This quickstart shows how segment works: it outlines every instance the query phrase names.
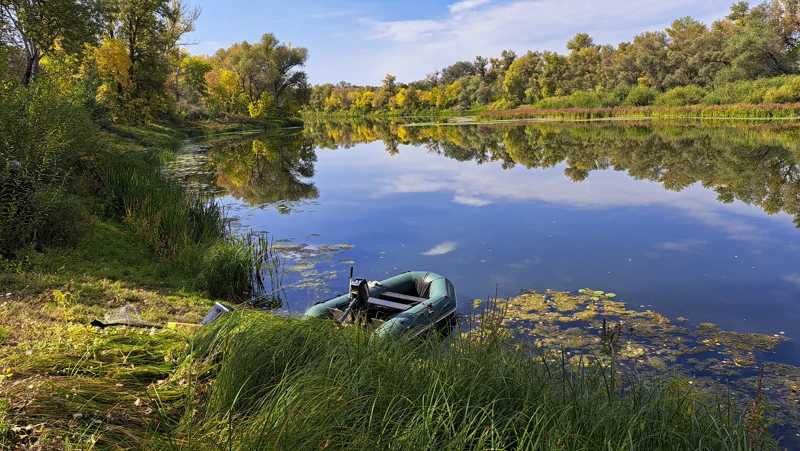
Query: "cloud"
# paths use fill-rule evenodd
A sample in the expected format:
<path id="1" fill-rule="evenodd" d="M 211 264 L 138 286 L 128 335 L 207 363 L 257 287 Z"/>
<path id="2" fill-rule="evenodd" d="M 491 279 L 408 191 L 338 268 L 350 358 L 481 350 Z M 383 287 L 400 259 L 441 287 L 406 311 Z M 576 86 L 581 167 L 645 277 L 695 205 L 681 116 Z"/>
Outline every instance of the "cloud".
<path id="1" fill-rule="evenodd" d="M 800 288 L 800 272 L 795 272 L 797 273 L 790 274 L 783 277 L 783 281 L 784 280 Z"/>
<path id="2" fill-rule="evenodd" d="M 452 4 L 448 6 L 451 13 L 455 14 L 471 10 L 476 8 L 482 5 L 489 3 L 490 0 L 462 0 Z"/>
<path id="3" fill-rule="evenodd" d="M 448 254 L 456 249 L 458 245 L 456 242 L 448 241 L 436 246 L 430 250 L 422 253 L 422 255 L 431 256 L 436 256 Z"/>
<path id="4" fill-rule="evenodd" d="M 655 249 L 668 251 L 689 252 L 694 252 L 703 247 L 709 242 L 705 240 L 689 239 L 683 239 L 683 240 L 668 242 L 663 242 L 656 245 Z"/>
<path id="5" fill-rule="evenodd" d="M 342 17 L 349 16 L 357 14 L 361 12 L 360 10 L 335 10 L 337 11 L 332 11 L 320 13 L 316 13 L 309 16 L 307 16 L 311 19 L 324 19 Z"/>
<path id="6" fill-rule="evenodd" d="M 454 197 L 453 202 L 458 203 L 464 205 L 475 207 L 482 207 L 491 204 L 491 200 L 478 199 L 480 198 L 465 196 L 458 196 L 458 195 Z"/>
<path id="7" fill-rule="evenodd" d="M 726 14 L 730 4 L 730 0 L 710 0 L 698 6 L 697 0 L 596 0 L 589 2 L 582 0 L 515 0 L 493 4 L 486 0 L 462 0 L 449 5 L 449 14 L 441 18 L 422 17 L 411 20 L 366 20 L 362 22 L 371 38 L 381 40 L 381 51 L 370 54 L 369 75 L 375 83 L 387 73 L 397 75 L 400 81 L 411 81 L 422 78 L 426 73 L 461 60 L 472 60 L 476 55 L 497 56 L 505 49 L 512 49 L 521 54 L 528 50 L 550 50 L 566 52 L 566 41 L 578 32 L 588 32 L 600 44 L 615 44 L 631 40 L 636 34 L 649 30 L 663 29 L 674 19 L 688 15 L 721 18 Z"/>
<path id="8" fill-rule="evenodd" d="M 412 42 L 422 38 L 431 37 L 435 32 L 442 31 L 446 28 L 446 24 L 431 20 L 410 20 L 408 21 L 403 21 L 376 23 L 373 26 L 376 32 L 376 36 L 380 38 L 388 38 L 400 42 Z"/>

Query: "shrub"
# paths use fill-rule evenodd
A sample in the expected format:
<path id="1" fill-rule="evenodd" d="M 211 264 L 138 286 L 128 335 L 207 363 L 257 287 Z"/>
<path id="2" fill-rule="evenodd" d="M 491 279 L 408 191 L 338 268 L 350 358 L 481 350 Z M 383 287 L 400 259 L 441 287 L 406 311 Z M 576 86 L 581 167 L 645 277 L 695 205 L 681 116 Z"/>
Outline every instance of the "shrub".
<path id="1" fill-rule="evenodd" d="M 39 244 L 47 244 L 47 238 L 58 239 L 56 234 L 39 234 L 40 227 L 52 221 L 46 216 L 59 210 L 55 207 L 66 194 L 66 187 L 81 164 L 81 156 L 95 153 L 99 148 L 97 127 L 92 123 L 86 110 L 75 105 L 45 79 L 23 89 L 12 82 L 0 85 L 0 172 L 0 254 L 12 256 L 35 240 Z"/>
<path id="2" fill-rule="evenodd" d="M 772 88 L 767 91 L 764 96 L 764 101 L 771 103 L 793 103 L 800 102 L 800 77 L 795 77 L 779 88 Z"/>
<path id="3" fill-rule="evenodd" d="M 556 96 L 552 97 L 548 97 L 541 100 L 535 105 L 537 108 L 544 109 L 557 109 L 570 108 L 571 106 L 569 99 L 569 97 L 563 96 Z"/>
<path id="4" fill-rule="evenodd" d="M 583 108 L 598 108 L 603 106 L 601 101 L 597 94 L 584 91 L 580 90 L 575 92 L 569 96 L 568 100 L 570 107 Z"/>
<path id="5" fill-rule="evenodd" d="M 700 104 L 707 95 L 707 93 L 703 88 L 693 85 L 682 87 L 677 87 L 665 93 L 657 98 L 655 105 L 671 107 L 675 107 Z"/>
<path id="6" fill-rule="evenodd" d="M 637 86 L 630 91 L 624 103 L 629 106 L 648 106 L 653 104 L 659 94 L 657 90 L 649 87 Z"/>
<path id="7" fill-rule="evenodd" d="M 91 223 L 91 216 L 85 204 L 75 195 L 68 194 L 61 196 L 56 196 L 49 203 L 45 200 L 38 209 L 44 214 L 38 230 L 38 238 L 44 243 L 52 245 L 68 245 L 73 244 L 83 236 Z"/>

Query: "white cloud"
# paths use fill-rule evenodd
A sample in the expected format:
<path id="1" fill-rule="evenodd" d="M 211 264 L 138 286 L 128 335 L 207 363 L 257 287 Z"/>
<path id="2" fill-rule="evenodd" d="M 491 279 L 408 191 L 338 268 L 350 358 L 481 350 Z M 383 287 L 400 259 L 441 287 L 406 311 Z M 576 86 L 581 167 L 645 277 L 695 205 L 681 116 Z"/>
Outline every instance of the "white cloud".
<path id="1" fill-rule="evenodd" d="M 491 204 L 491 200 L 486 200 L 474 197 L 464 196 L 458 196 L 458 195 L 454 197 L 453 202 L 458 203 L 464 205 L 475 207 L 482 207 Z"/>
<path id="2" fill-rule="evenodd" d="M 456 242 L 448 241 L 436 246 L 430 250 L 422 253 L 422 255 L 431 256 L 438 256 L 447 254 L 455 250 L 458 246 Z"/>
<path id="3" fill-rule="evenodd" d="M 705 240 L 687 239 L 669 242 L 663 242 L 656 245 L 655 248 L 660 250 L 684 252 L 693 252 L 704 246 L 709 242 Z"/>
<path id="4" fill-rule="evenodd" d="M 311 19 L 325 19 L 342 17 L 355 15 L 361 12 L 360 10 L 337 10 L 333 11 L 311 14 L 313 15 L 307 16 Z"/>
<path id="5" fill-rule="evenodd" d="M 483 5 L 487 4 L 491 0 L 462 0 L 449 5 L 450 12 L 454 14 L 471 10 Z"/>
<path id="6" fill-rule="evenodd" d="M 589 2 L 582 0 L 516 0 L 494 4 L 484 0 L 463 0 L 449 5 L 449 15 L 440 19 L 425 18 L 397 21 L 368 20 L 361 23 L 368 28 L 370 37 L 384 40 L 381 51 L 371 54 L 368 69 L 373 85 L 387 73 L 396 74 L 400 81 L 410 81 L 423 78 L 424 74 L 460 60 L 472 60 L 476 55 L 497 56 L 505 49 L 512 49 L 521 54 L 528 50 L 550 50 L 566 52 L 566 41 L 578 32 L 588 32 L 598 43 L 615 45 L 620 42 L 632 40 L 633 36 L 644 31 L 662 29 L 675 19 L 688 15 L 721 18 L 726 14 L 730 5 L 730 0 L 710 0 L 698 6 L 697 0 L 596 0 Z"/>
<path id="7" fill-rule="evenodd" d="M 422 38 L 432 37 L 433 33 L 445 30 L 446 24 L 432 20 L 410 20 L 408 21 L 399 21 L 393 22 L 373 23 L 377 38 L 385 37 L 400 42 L 412 42 Z"/>
<path id="8" fill-rule="evenodd" d="M 800 288 L 800 272 L 795 272 L 797 273 L 790 274 L 783 277 L 783 281 L 784 280 Z"/>

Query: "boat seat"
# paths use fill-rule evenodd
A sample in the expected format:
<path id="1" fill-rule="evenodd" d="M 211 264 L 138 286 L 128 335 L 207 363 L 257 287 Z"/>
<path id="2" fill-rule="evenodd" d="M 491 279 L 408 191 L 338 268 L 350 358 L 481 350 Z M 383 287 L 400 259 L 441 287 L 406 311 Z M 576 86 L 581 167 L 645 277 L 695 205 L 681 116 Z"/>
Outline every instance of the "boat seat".
<path id="1" fill-rule="evenodd" d="M 412 307 L 411 305 L 403 304 L 386 300 L 371 297 L 368 299 L 368 303 L 374 305 L 390 308 L 402 311 L 406 311 Z"/>
<path id="2" fill-rule="evenodd" d="M 381 296 L 386 299 L 402 301 L 416 303 L 422 303 L 428 301 L 428 299 L 421 297 L 417 297 L 389 291 L 381 292 Z"/>

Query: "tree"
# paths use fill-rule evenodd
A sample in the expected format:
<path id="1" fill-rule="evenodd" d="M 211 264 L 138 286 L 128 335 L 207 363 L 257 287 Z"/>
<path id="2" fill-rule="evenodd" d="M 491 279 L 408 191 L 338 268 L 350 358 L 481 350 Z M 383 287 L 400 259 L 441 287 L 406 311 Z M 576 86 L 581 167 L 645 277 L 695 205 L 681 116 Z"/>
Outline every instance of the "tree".
<path id="1" fill-rule="evenodd" d="M 670 72 L 665 80 L 665 84 L 672 87 L 676 86 L 697 85 L 706 86 L 711 84 L 716 73 L 722 66 L 718 59 L 719 44 L 708 28 L 702 23 L 688 16 L 683 18 L 675 20 L 666 31 L 669 38 L 667 49 L 668 64 Z"/>
<path id="2" fill-rule="evenodd" d="M 539 96 L 538 77 L 543 71 L 543 64 L 542 55 L 537 52 L 528 52 L 527 54 L 515 60 L 510 66 L 505 76 L 504 85 L 507 100 L 517 103 L 521 103 L 525 102 L 528 91 L 532 83 L 536 83 L 534 89 Z"/>
<path id="3" fill-rule="evenodd" d="M 22 86 L 28 86 L 37 76 L 41 59 L 52 51 L 58 41 L 63 49 L 71 53 L 78 53 L 85 43 L 96 42 L 102 19 L 102 3 L 91 0 L 0 0 L 0 37 L 6 46 L 15 47 L 24 59 L 24 70 L 21 80 Z"/>
<path id="4" fill-rule="evenodd" d="M 794 0 L 773 0 L 761 4 L 754 8 L 746 11 L 737 4 L 733 8 L 738 8 L 729 17 L 733 17 L 736 27 L 732 27 L 732 34 L 727 41 L 727 52 L 731 57 L 730 67 L 722 73 L 722 80 L 754 79 L 760 77 L 768 77 L 797 72 L 798 38 L 800 34 L 800 27 L 798 23 L 798 2 Z"/>
<path id="5" fill-rule="evenodd" d="M 307 74 L 301 70 L 308 58 L 308 50 L 301 47 L 293 47 L 291 43 L 281 43 L 273 33 L 263 34 L 260 42 L 252 45 L 246 41 L 235 44 L 228 49 L 219 50 L 215 59 L 236 73 L 242 90 L 248 94 L 251 103 L 256 104 L 265 95 L 269 95 L 272 102 L 283 115 L 291 114 L 288 102 L 301 99 L 300 104 L 305 103 L 302 99 L 310 96 L 310 90 L 307 85 Z"/>
<path id="6" fill-rule="evenodd" d="M 475 66 L 472 62 L 460 61 L 443 69 L 441 73 L 441 79 L 443 83 L 450 84 L 459 79 L 466 76 L 471 76 L 478 73 Z"/>
<path id="7" fill-rule="evenodd" d="M 112 40 L 118 39 L 123 42 L 130 62 L 129 77 L 132 86 L 129 92 L 123 92 L 121 86 L 116 86 L 119 99 L 127 99 L 117 103 L 131 115 L 130 120 L 145 120 L 151 116 L 154 110 L 164 112 L 170 101 L 167 90 L 167 80 L 179 57 L 178 46 L 182 37 L 194 29 L 194 22 L 199 16 L 199 10 L 190 8 L 180 0 L 120 0 L 114 4 L 107 27 L 107 37 Z"/>
<path id="8" fill-rule="evenodd" d="M 578 52 L 583 49 L 587 48 L 594 47 L 594 40 L 586 33 L 577 33 L 573 38 L 568 41 L 567 45 L 567 49 L 573 52 Z"/>

